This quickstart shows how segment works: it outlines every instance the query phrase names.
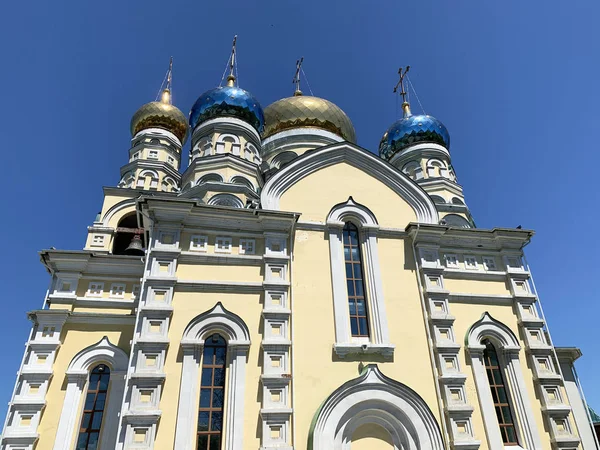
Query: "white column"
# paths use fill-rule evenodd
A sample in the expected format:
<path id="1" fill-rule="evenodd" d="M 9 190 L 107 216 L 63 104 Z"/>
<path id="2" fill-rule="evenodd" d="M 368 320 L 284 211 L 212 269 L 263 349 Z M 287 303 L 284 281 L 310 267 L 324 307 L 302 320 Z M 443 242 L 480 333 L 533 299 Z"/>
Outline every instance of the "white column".
<path id="1" fill-rule="evenodd" d="M 517 412 L 519 423 L 519 429 L 524 442 L 522 444 L 527 450 L 542 450 L 542 444 L 525 384 L 519 358 L 519 350 L 505 347 L 503 354 L 504 361 L 509 380 L 508 384 L 511 389 L 511 397 L 513 401 L 513 405 Z"/>
<path id="2" fill-rule="evenodd" d="M 195 441 L 196 431 L 194 427 L 198 408 L 198 398 L 200 367 L 200 358 L 202 350 L 202 344 L 191 344 L 183 346 L 183 364 L 176 426 L 174 448 L 176 450 L 191 450 L 195 449 Z"/>
<path id="3" fill-rule="evenodd" d="M 328 224 L 330 254 L 333 295 L 336 339 L 336 343 L 342 344 L 350 342 L 348 300 L 347 296 L 345 272 L 343 246 L 342 238 L 343 226 L 343 222 L 339 225 Z"/>
<path id="4" fill-rule="evenodd" d="M 228 348 L 228 356 L 229 364 L 228 368 L 227 399 L 225 422 L 225 450 L 243 450 L 244 405 L 245 389 L 245 370 L 248 351 L 248 347 L 241 346 Z"/>
<path id="5" fill-rule="evenodd" d="M 476 346 L 470 345 L 469 350 L 471 358 L 471 365 L 473 370 L 479 401 L 484 422 L 488 445 L 489 450 L 504 450 L 503 441 L 498 424 L 491 392 L 483 360 L 483 352 L 486 346 L 480 345 Z"/>
<path id="6" fill-rule="evenodd" d="M 383 290 L 380 271 L 377 243 L 376 230 L 368 229 L 364 226 L 361 241 L 364 241 L 364 262 L 367 270 L 365 270 L 367 279 L 368 293 L 367 300 L 370 304 L 370 309 L 372 316 L 372 324 L 371 329 L 373 333 L 372 340 L 373 344 L 390 344 L 389 335 L 383 294 Z"/>
<path id="7" fill-rule="evenodd" d="M 82 395 L 87 381 L 88 373 L 67 373 L 67 388 L 55 440 L 53 450 L 70 450 L 71 444 L 76 426 L 76 422 L 80 416 L 79 406 Z"/>
<path id="8" fill-rule="evenodd" d="M 110 374 L 110 391 L 108 397 L 108 402 L 105 408 L 103 417 L 102 434 L 100 441 L 100 450 L 115 450 L 117 443 L 117 435 L 119 420 L 119 416 L 125 388 L 125 381 L 126 371 L 112 371 Z"/>

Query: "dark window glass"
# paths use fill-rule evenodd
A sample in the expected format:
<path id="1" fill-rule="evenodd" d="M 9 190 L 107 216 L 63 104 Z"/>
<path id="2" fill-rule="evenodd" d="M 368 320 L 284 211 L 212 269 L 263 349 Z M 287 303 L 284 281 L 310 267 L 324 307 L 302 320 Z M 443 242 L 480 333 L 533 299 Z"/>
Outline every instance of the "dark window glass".
<path id="1" fill-rule="evenodd" d="M 484 353 L 484 362 L 492 394 L 495 410 L 499 424 L 504 445 L 518 445 L 515 424 L 508 400 L 507 389 L 503 377 L 496 350 L 492 344 L 487 340 L 482 343 L 486 346 Z"/>
<path id="2" fill-rule="evenodd" d="M 220 335 L 214 334 L 205 341 L 204 350 L 202 359 L 201 388 L 197 432 L 197 450 L 220 450 L 222 437 L 224 395 L 226 350 L 226 342 Z"/>
<path id="3" fill-rule="evenodd" d="M 343 238 L 345 262 L 349 308 L 351 330 L 352 336 L 361 337 L 369 337 L 369 332 L 366 300 L 364 290 L 364 281 L 358 231 L 356 226 L 349 222 L 343 227 Z"/>
<path id="4" fill-rule="evenodd" d="M 76 446 L 76 450 L 97 450 L 102 422 L 110 376 L 110 369 L 105 365 L 102 364 L 95 367 L 90 374 L 87 394 L 85 398 L 83 414 Z"/>

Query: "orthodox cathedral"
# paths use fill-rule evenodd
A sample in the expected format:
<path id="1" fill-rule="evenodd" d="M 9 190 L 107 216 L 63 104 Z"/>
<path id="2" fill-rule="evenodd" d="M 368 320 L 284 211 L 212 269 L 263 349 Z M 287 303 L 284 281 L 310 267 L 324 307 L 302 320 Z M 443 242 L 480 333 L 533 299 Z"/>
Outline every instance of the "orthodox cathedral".
<path id="1" fill-rule="evenodd" d="M 160 98 L 139 108 L 131 119 L 131 146 L 117 186 L 105 187 L 101 211 L 90 225 L 83 250 L 43 250 L 39 255 L 52 280 L 41 309 L 28 312 L 32 327 L 9 406 L 0 445 L 2 450 L 495 450 L 600 450 L 573 366 L 581 351 L 553 345 L 523 250 L 534 234 L 527 229 L 477 229 L 451 163 L 449 130 L 433 116 L 412 114 L 406 98 L 405 70 L 400 71 L 403 116 L 384 132 L 378 155 L 357 145 L 354 127 L 348 116 L 331 101 L 301 93 L 299 61 L 294 95 L 262 108 L 257 99 L 235 82 L 235 42 L 224 84 L 199 95 L 187 118 L 171 101 L 171 69 Z M 182 149 L 189 138 L 191 146 L 187 168 L 181 171 Z"/>

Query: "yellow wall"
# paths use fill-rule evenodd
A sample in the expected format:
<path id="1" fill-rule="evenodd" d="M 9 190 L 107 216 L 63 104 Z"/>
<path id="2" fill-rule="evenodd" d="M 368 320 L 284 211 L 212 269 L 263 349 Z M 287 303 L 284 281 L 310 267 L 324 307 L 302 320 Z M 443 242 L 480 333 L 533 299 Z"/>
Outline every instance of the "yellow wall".
<path id="1" fill-rule="evenodd" d="M 221 265 L 199 264 L 179 264 L 177 268 L 177 277 L 182 280 L 225 281 L 234 281 L 238 282 L 249 281 L 258 282 L 262 281 L 262 267 L 258 266 L 239 266 Z"/>
<path id="2" fill-rule="evenodd" d="M 165 366 L 166 378 L 160 404 L 160 408 L 163 412 L 157 434 L 155 449 L 172 449 L 179 395 L 179 387 L 181 378 L 182 358 L 180 347 L 180 340 L 187 325 L 198 315 L 214 307 L 219 300 L 227 310 L 242 317 L 248 327 L 251 334 L 251 343 L 246 371 L 245 419 L 244 430 L 244 448 L 259 448 L 260 394 L 261 385 L 260 380 L 262 361 L 260 344 L 262 325 L 261 317 L 262 305 L 260 295 L 256 294 L 227 294 L 176 292 L 173 299 L 174 312 L 169 330 L 170 345 L 167 353 Z M 200 402 L 198 397 L 195 402 Z"/>
<path id="3" fill-rule="evenodd" d="M 350 355 L 341 361 L 333 352 L 334 336 L 334 319 L 329 248 L 329 242 L 323 238 L 323 232 L 298 231 L 294 249 L 293 274 L 293 294 L 294 359 L 295 411 L 297 447 L 301 448 L 306 445 L 310 423 L 320 404 L 335 390 L 343 384 L 359 376 L 359 362 L 376 363 L 385 375 L 407 385 L 414 390 L 425 400 L 435 417 L 439 420 L 439 412 L 420 299 L 412 261 L 405 258 L 405 246 L 403 240 L 379 239 L 379 253 L 382 272 L 384 296 L 391 341 L 396 347 L 393 360 L 373 355 Z"/>
<path id="4" fill-rule="evenodd" d="M 444 288 L 448 290 L 452 293 L 462 293 L 488 295 L 510 295 L 509 287 L 507 286 L 507 282 L 503 281 L 492 281 L 472 280 L 452 279 L 444 278 Z"/>
<path id="5" fill-rule="evenodd" d="M 416 221 L 416 215 L 412 208 L 392 190 L 375 179 L 369 174 L 346 163 L 339 163 L 313 173 L 296 183 L 281 196 L 280 203 L 280 209 L 287 211 L 302 212 L 301 221 L 315 221 L 324 222 L 333 206 L 347 201 L 350 196 L 358 203 L 368 207 L 375 214 L 380 226 L 386 227 L 403 228 L 411 221 Z"/>
<path id="6" fill-rule="evenodd" d="M 379 425 L 371 424 L 366 424 L 357 428 L 352 435 L 352 439 L 351 450 L 394 450 L 393 442 L 389 433 L 389 432 Z"/>
<path id="7" fill-rule="evenodd" d="M 54 375 L 50 382 L 46 398 L 47 405 L 43 412 L 38 431 L 40 438 L 35 450 L 52 450 L 64 399 L 66 390 L 66 371 L 74 356 L 82 350 L 98 342 L 106 335 L 111 343 L 119 347 L 128 354 L 130 350 L 129 344 L 133 334 L 133 326 L 111 325 L 66 324 L 63 328 L 61 335 L 62 343 L 57 353 L 53 369 Z M 73 436 L 73 448 L 76 437 L 75 432 Z M 79 405 L 80 411 L 83 405 Z"/>

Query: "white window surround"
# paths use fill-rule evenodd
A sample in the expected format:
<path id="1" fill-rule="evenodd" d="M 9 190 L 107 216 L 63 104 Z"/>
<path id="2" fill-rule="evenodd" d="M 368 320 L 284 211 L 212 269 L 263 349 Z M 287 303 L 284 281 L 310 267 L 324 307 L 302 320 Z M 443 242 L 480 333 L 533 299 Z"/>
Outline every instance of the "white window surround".
<path id="1" fill-rule="evenodd" d="M 205 235 L 192 235 L 190 238 L 190 243 L 189 247 L 190 251 L 206 252 L 208 249 L 208 237 Z"/>
<path id="2" fill-rule="evenodd" d="M 481 342 L 485 339 L 489 339 L 496 348 L 501 365 L 504 369 L 504 374 L 516 419 L 516 430 L 521 443 L 527 450 L 539 450 L 543 448 L 533 412 L 532 405 L 527 391 L 519 358 L 520 346 L 518 339 L 508 327 L 493 318 L 487 312 L 482 315 L 481 319 L 471 326 L 466 337 L 466 343 L 469 351 L 474 377 L 490 450 L 505 450 L 500 432 L 483 358 L 485 347 Z"/>
<path id="3" fill-rule="evenodd" d="M 379 226 L 373 213 L 363 206 L 358 204 L 350 197 L 346 202 L 334 206 L 327 217 L 327 227 L 329 235 L 330 255 L 335 321 L 335 331 L 336 341 L 333 348 L 339 356 L 343 357 L 350 353 L 380 353 L 386 356 L 392 356 L 394 347 L 390 341 L 383 295 L 383 290 L 379 262 L 376 233 Z M 343 228 L 346 221 L 352 221 L 359 230 L 365 279 L 366 297 L 369 314 L 370 337 L 369 341 L 353 339 L 351 335 L 347 293 L 345 263 L 343 245 Z"/>
<path id="4" fill-rule="evenodd" d="M 205 339 L 214 333 L 219 333 L 227 342 L 227 389 L 225 410 L 226 412 L 224 429 L 228 431 L 223 437 L 223 450 L 241 450 L 243 446 L 245 375 L 247 359 L 250 343 L 250 333 L 248 327 L 240 317 L 228 311 L 219 302 L 212 309 L 201 314 L 192 320 L 185 329 L 181 342 L 183 353 L 183 363 L 175 435 L 175 448 L 179 450 L 191 450 L 195 449 L 197 410 L 197 400 L 200 387 L 201 357 Z"/>
<path id="5" fill-rule="evenodd" d="M 104 288 L 104 283 L 102 282 L 97 282 L 91 281 L 88 286 L 88 289 L 85 295 L 87 297 L 102 297 L 103 292 Z"/>
<path id="6" fill-rule="evenodd" d="M 126 286 L 124 283 L 114 283 L 111 285 L 110 292 L 110 297 L 113 298 L 124 298 L 124 297 Z"/>
<path id="7" fill-rule="evenodd" d="M 215 244 L 214 249 L 215 253 L 231 253 L 232 249 L 232 237 L 227 237 L 219 236 L 215 238 Z"/>
<path id="8" fill-rule="evenodd" d="M 395 447 L 407 450 L 441 450 L 445 449 L 439 426 L 432 412 L 420 396 L 407 386 L 383 375 L 375 364 L 368 364 L 359 377 L 344 384 L 330 395 L 318 411 L 316 416 L 313 420 L 314 426 L 311 430 L 308 441 L 308 450 L 350 450 L 352 435 L 357 428 L 365 424 L 377 424 L 388 431 Z"/>
<path id="9" fill-rule="evenodd" d="M 239 240 L 239 254 L 244 255 L 254 255 L 255 253 L 256 247 L 256 243 L 255 239 L 247 239 L 243 238 Z"/>
<path id="10" fill-rule="evenodd" d="M 75 431 L 78 429 L 82 414 L 81 399 L 84 394 L 90 371 L 99 364 L 104 363 L 110 367 L 110 393 L 105 409 L 99 450 L 113 450 L 116 446 L 119 415 L 125 387 L 125 379 L 128 363 L 128 355 L 121 349 L 111 343 L 105 336 L 101 341 L 79 352 L 72 360 L 66 372 L 67 387 L 62 410 L 59 421 L 53 450 L 70 450 Z"/>

